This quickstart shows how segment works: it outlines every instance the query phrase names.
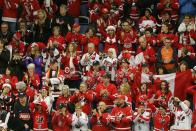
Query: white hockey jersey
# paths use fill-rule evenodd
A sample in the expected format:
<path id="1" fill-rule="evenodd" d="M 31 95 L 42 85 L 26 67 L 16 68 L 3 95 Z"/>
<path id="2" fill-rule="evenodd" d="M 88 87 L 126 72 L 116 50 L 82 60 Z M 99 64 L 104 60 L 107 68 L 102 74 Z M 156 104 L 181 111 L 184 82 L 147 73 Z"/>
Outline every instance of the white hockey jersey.
<path id="1" fill-rule="evenodd" d="M 135 111 L 133 120 L 134 124 L 134 131 L 150 131 L 150 126 L 149 125 L 151 113 L 147 111 L 144 112 L 144 113 L 140 115 L 140 113 L 139 115 L 137 111 L 136 113 Z"/>
<path id="2" fill-rule="evenodd" d="M 173 105 L 173 102 L 169 103 L 169 108 L 171 112 L 175 114 L 175 122 L 171 129 L 176 130 L 191 130 L 192 117 L 192 113 L 191 109 L 188 108 L 187 105 L 182 102 L 179 103 L 179 104 L 181 108 L 181 109 L 178 108 Z"/>

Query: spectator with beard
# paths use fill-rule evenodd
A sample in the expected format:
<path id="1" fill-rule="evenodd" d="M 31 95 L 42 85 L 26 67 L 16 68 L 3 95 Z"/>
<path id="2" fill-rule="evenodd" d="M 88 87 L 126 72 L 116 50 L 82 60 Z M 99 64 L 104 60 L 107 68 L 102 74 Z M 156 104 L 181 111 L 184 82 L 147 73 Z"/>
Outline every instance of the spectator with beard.
<path id="1" fill-rule="evenodd" d="M 2 38 L 5 43 L 5 45 L 8 45 L 12 38 L 12 34 L 13 33 L 9 32 L 9 27 L 7 22 L 2 22 L 1 25 L 0 36 L 1 40 Z"/>
<path id="2" fill-rule="evenodd" d="M 14 130 L 17 131 L 23 131 L 30 130 L 32 126 L 31 114 L 29 108 L 29 104 L 26 94 L 22 92 L 21 92 L 18 94 L 19 100 L 15 102 L 14 107 L 15 122 L 17 122 L 17 126 L 16 124 Z"/>
<path id="3" fill-rule="evenodd" d="M 111 114 L 111 118 L 110 118 L 115 130 L 116 131 L 130 131 L 131 129 L 131 124 L 130 124 L 132 121 L 132 108 L 126 104 L 125 99 L 127 98 L 123 95 L 119 95 L 117 98 L 115 104 L 116 102 L 116 107 L 113 108 Z"/>
<path id="4" fill-rule="evenodd" d="M 110 121 L 109 119 L 110 115 L 107 111 L 107 109 L 106 111 L 107 107 L 105 103 L 101 101 L 100 101 L 96 110 L 95 108 L 93 111 L 93 115 L 91 119 L 92 126 L 92 130 L 95 131 L 101 131 L 99 130 L 104 131 L 109 131 L 110 129 L 109 127 Z"/>
<path id="5" fill-rule="evenodd" d="M 162 64 L 166 69 L 168 73 L 175 72 L 176 68 L 175 69 L 175 65 L 177 61 L 177 54 L 176 49 L 172 47 L 171 42 L 171 38 L 168 38 L 168 37 L 164 39 L 164 46 L 160 49 L 159 50 L 157 56 L 158 61 L 158 65 L 161 65 Z"/>

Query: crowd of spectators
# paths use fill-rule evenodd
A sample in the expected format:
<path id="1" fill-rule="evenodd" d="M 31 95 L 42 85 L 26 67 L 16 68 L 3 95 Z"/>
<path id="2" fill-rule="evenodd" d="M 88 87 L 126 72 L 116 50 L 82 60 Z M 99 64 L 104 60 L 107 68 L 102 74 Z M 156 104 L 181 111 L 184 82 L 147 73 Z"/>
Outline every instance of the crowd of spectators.
<path id="1" fill-rule="evenodd" d="M 187 131 L 196 130 L 196 110 L 195 106 L 196 100 L 196 18 L 196 0 L 90 0 L 86 1 L 82 0 L 0 0 L 0 72 L 0 131 L 12 130 L 17 131 L 46 131 L 50 130 L 57 131 L 86 131 L 90 130 L 95 131 L 131 131 Z M 189 72 L 191 76 L 191 85 L 188 87 L 184 87 L 186 98 L 175 96 L 168 81 L 152 77 L 155 75 L 163 75 L 183 72 Z M 149 75 L 149 82 L 140 82 L 141 73 Z"/>

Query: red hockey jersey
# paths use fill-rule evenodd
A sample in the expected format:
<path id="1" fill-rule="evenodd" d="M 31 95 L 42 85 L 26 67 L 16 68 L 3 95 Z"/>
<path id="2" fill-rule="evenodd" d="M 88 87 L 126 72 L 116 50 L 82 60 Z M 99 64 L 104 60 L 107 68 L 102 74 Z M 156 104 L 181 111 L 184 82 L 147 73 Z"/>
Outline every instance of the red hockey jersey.
<path id="1" fill-rule="evenodd" d="M 72 119 L 72 115 L 68 112 L 65 113 L 65 115 L 61 114 L 60 114 L 56 112 L 52 118 L 52 123 L 53 131 L 70 131 L 71 129 Z"/>
<path id="2" fill-rule="evenodd" d="M 170 117 L 169 115 L 162 116 L 160 112 L 157 112 L 155 116 L 154 117 L 154 131 L 161 131 L 159 130 L 169 131 Z"/>
<path id="3" fill-rule="evenodd" d="M 37 12 L 40 8 L 40 6 L 38 0 L 21 0 L 22 5 L 23 9 L 23 11 L 21 15 L 21 18 L 25 20 L 26 21 L 33 22 L 36 17 L 37 13 Z"/>
<path id="4" fill-rule="evenodd" d="M 56 45 L 58 49 L 60 52 L 64 50 L 66 46 L 64 37 L 60 36 L 56 36 L 55 38 L 55 36 L 51 36 L 50 38 L 49 36 L 48 42 L 49 46 L 51 46 Z M 52 45 L 50 45 L 51 42 Z"/>
<path id="5" fill-rule="evenodd" d="M 91 120 L 92 126 L 92 130 L 95 131 L 109 131 L 109 129 L 108 125 L 110 121 L 110 114 L 108 113 L 102 113 L 101 117 L 97 112 L 97 114 L 92 116 Z"/>
<path id="6" fill-rule="evenodd" d="M 101 83 L 100 83 L 96 86 L 95 93 L 96 91 L 96 96 L 99 101 L 102 101 L 106 103 L 106 105 L 114 106 L 113 105 L 113 101 L 115 98 L 114 94 L 118 93 L 117 92 L 117 90 L 116 86 L 110 83 L 107 87 L 105 86 Z M 100 92 L 102 90 L 107 90 L 109 94 L 108 95 L 108 96 L 101 95 Z"/>
<path id="7" fill-rule="evenodd" d="M 3 6 L 2 5 L 3 8 L 2 21 L 15 22 L 16 22 L 18 16 L 18 12 L 17 11 L 18 5 L 20 0 L 3 0 L 3 4 L 2 2 Z"/>
<path id="8" fill-rule="evenodd" d="M 48 112 L 46 103 L 44 101 L 39 103 L 42 107 L 42 111 L 40 112 L 35 109 L 36 108 L 34 103 L 31 103 L 29 107 L 30 107 L 31 113 L 33 120 L 33 131 L 48 131 Z"/>
<path id="9" fill-rule="evenodd" d="M 132 120 L 132 108 L 129 106 L 125 105 L 124 107 L 115 107 L 112 109 L 111 116 L 111 121 L 113 121 L 114 129 L 116 131 L 130 131 L 131 129 L 131 124 L 130 124 Z"/>

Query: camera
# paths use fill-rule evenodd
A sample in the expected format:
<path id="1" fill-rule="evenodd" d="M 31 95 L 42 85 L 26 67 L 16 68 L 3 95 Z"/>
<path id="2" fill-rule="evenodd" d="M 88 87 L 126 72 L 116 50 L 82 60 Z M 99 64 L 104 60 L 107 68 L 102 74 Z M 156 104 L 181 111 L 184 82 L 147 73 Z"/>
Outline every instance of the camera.
<path id="1" fill-rule="evenodd" d="M 82 124 L 79 120 L 75 126 L 77 128 L 81 128 L 82 126 Z"/>

